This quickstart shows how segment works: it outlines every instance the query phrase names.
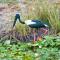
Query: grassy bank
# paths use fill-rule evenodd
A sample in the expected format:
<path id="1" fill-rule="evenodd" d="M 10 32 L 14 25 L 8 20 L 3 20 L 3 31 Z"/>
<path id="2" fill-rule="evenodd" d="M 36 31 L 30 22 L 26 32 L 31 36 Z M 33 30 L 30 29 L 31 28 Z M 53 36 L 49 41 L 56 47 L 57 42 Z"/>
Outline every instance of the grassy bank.
<path id="1" fill-rule="evenodd" d="M 28 43 L 18 42 L 12 44 L 11 42 L 10 44 L 8 40 L 3 43 L 0 43 L 0 60 L 59 60 L 60 58 L 60 38 L 56 37 L 49 36 L 45 36 L 45 39 L 44 40 L 35 42 L 35 44 L 31 43 L 32 42 Z M 34 52 L 33 47 L 34 48 L 35 50 Z M 7 44 L 7 42 L 8 42 L 8 43 Z M 35 48 L 34 47 L 35 46 Z"/>

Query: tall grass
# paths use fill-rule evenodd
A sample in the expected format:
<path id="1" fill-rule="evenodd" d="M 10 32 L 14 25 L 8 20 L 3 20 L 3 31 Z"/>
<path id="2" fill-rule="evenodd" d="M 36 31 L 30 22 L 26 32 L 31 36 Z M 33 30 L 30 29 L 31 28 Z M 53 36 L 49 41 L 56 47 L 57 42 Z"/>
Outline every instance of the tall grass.
<path id="1" fill-rule="evenodd" d="M 16 25 L 16 29 L 19 33 L 20 31 L 20 34 L 25 36 L 26 35 L 29 33 L 29 27 L 24 24 L 17 23 L 19 24 Z"/>
<path id="2" fill-rule="evenodd" d="M 49 19 L 48 20 L 50 24 L 52 29 L 53 29 L 54 33 L 60 32 L 60 23 L 59 14 L 59 10 L 56 5 L 51 4 L 53 5 L 47 4 L 48 5 L 44 4 L 43 6 L 42 4 L 42 12 L 39 13 L 44 14 L 40 17 L 45 16 L 43 18 Z"/>
<path id="3" fill-rule="evenodd" d="M 22 14 L 23 16 L 23 18 L 24 20 L 29 19 L 37 19 L 42 20 L 42 21 L 52 27 L 50 27 L 50 28 L 55 35 L 56 33 L 60 32 L 60 23 L 59 14 L 59 10 L 56 4 L 52 4 L 47 1 L 49 0 L 33 0 L 32 2 L 29 0 L 28 2 L 27 0 L 27 4 L 26 2 L 28 10 L 26 11 L 28 12 L 27 15 Z M 23 26 L 22 29 L 24 29 Z M 26 26 L 25 25 L 25 27 L 26 27 Z"/>
<path id="4" fill-rule="evenodd" d="M 60 13 L 59 10 L 56 4 L 52 4 L 48 2 L 48 0 L 33 0 L 32 2 L 31 0 L 28 0 L 29 1 L 25 0 L 25 2 L 24 3 L 25 3 L 28 10 L 27 10 L 27 15 L 23 13 L 22 13 L 23 19 L 24 21 L 28 19 L 39 19 L 39 20 L 42 20 L 44 23 L 48 24 L 49 26 L 52 26 L 50 28 L 53 31 L 53 33 L 57 33 L 60 32 L 60 18 L 59 18 L 59 14 Z M 26 28 L 28 30 L 30 29 L 26 25 L 22 25 L 22 24 L 17 24 L 17 30 L 19 30 L 22 34 L 28 33 L 26 32 Z M 17 1 L 19 0 L 14 0 L 12 1 L 12 0 L 5 0 L 3 1 L 3 0 L 0 0 L 0 3 L 7 3 L 10 4 L 10 5 L 13 4 L 13 5 L 15 4 L 18 3 Z M 10 3 L 12 3 L 10 4 Z"/>
<path id="5" fill-rule="evenodd" d="M 55 33 L 56 33 L 60 32 L 60 21 L 59 16 L 59 12 L 58 7 L 57 9 L 54 5 L 53 7 L 52 5 L 51 10 L 48 10 L 48 14 L 49 14 L 47 18 L 48 18 L 49 21 L 51 26 Z M 49 9 L 50 9 L 50 8 L 49 7 Z"/>
<path id="6" fill-rule="evenodd" d="M 59 14 L 59 10 L 56 4 L 52 4 L 50 3 L 46 0 L 45 1 L 41 0 L 34 0 L 36 1 L 32 1 L 32 2 L 28 7 L 28 15 L 27 19 L 37 19 L 41 20 L 45 23 L 46 23 L 51 26 L 51 30 L 52 30 L 54 34 L 60 32 L 60 23 Z M 29 3 L 28 2 L 28 4 L 29 4 Z"/>

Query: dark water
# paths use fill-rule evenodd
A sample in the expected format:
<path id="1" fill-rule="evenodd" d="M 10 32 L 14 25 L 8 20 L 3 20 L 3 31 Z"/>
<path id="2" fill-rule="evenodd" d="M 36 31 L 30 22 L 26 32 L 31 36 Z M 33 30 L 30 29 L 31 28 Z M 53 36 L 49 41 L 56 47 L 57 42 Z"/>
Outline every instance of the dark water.
<path id="1" fill-rule="evenodd" d="M 7 35 L 9 37 L 7 38 L 11 39 L 13 38 L 14 40 L 14 36 L 17 40 L 27 42 L 35 40 L 34 39 L 34 33 L 32 31 L 28 33 L 25 35 L 24 35 L 19 32 L 15 30 L 13 31 L 9 31 L 7 34 L 4 30 L 1 36 L 3 37 Z M 42 37 L 44 35 L 44 31 L 41 29 L 39 29 L 35 31 L 35 39 L 37 40 L 38 37 Z M 47 31 L 46 36 L 48 33 Z M 11 35 L 11 38 L 9 38 L 10 37 Z M 47 30 L 47 29 L 46 28 L 46 30 Z"/>
<path id="2" fill-rule="evenodd" d="M 34 33 L 32 32 L 31 32 L 26 35 L 20 35 L 22 34 L 16 31 L 15 32 L 15 36 L 18 40 L 23 41 L 27 41 L 25 42 L 32 41 L 34 38 Z M 39 31 L 35 31 L 35 37 L 36 41 L 38 37 L 42 37 L 44 35 L 44 31 L 41 29 L 37 30 Z M 48 30 L 47 33 L 45 35 L 49 34 L 48 33 Z M 46 28 L 46 30 L 47 30 L 47 29 Z"/>

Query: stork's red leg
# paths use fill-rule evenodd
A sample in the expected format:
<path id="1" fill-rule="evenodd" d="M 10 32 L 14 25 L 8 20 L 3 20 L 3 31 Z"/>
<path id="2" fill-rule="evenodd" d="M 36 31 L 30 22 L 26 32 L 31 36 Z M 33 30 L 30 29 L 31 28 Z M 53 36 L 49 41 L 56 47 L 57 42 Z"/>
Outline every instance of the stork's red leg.
<path id="1" fill-rule="evenodd" d="M 41 32 L 40 34 L 40 29 L 38 29 L 38 30 L 37 34 L 38 32 L 37 41 L 41 41 L 42 39 Z"/>
<path id="2" fill-rule="evenodd" d="M 35 34 L 35 30 L 33 30 L 33 36 L 34 34 L 33 39 L 33 43 L 35 44 L 36 37 L 35 36 L 36 32 Z M 35 51 L 35 46 L 33 46 L 33 51 Z"/>
<path id="3" fill-rule="evenodd" d="M 41 31 L 45 34 L 49 33 L 48 32 L 48 30 L 44 28 L 41 28 Z"/>
<path id="4" fill-rule="evenodd" d="M 42 39 L 41 35 L 40 37 L 39 35 L 37 38 L 38 41 L 41 41 Z"/>
<path id="5" fill-rule="evenodd" d="M 48 32 L 48 30 L 46 28 L 44 34 L 47 34 Z"/>
<path id="6" fill-rule="evenodd" d="M 34 44 L 36 39 L 35 35 L 35 31 L 33 30 L 34 37 L 32 38 L 34 39 L 33 42 Z"/>

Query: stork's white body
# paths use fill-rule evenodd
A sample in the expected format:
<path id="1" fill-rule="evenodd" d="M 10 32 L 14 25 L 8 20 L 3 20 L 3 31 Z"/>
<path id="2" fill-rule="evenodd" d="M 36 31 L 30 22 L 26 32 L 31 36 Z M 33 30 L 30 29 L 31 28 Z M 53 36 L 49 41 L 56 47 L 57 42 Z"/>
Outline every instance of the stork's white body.
<path id="1" fill-rule="evenodd" d="M 27 25 L 36 24 L 36 22 L 34 22 L 31 20 L 26 20 L 25 23 Z"/>

